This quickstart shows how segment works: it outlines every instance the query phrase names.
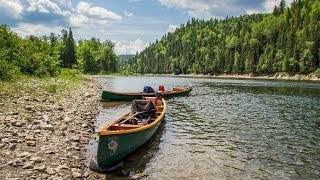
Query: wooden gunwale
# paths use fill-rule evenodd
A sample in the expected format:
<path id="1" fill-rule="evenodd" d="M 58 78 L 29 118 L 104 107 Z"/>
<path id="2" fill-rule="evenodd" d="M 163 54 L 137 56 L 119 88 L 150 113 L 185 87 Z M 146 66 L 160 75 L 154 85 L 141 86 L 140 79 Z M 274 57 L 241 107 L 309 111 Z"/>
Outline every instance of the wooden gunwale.
<path id="1" fill-rule="evenodd" d="M 158 111 L 156 112 L 157 116 L 155 120 L 149 124 L 145 125 L 144 125 L 140 127 L 135 128 L 126 130 L 116 131 L 109 130 L 111 126 L 115 124 L 122 119 L 120 118 L 122 117 L 129 114 L 131 112 L 128 112 L 117 118 L 111 122 L 106 126 L 99 132 L 98 133 L 99 136 L 110 135 L 119 134 L 123 134 L 132 133 L 144 130 L 150 128 L 154 126 L 163 119 L 164 115 L 166 111 L 166 102 L 162 97 L 161 102 L 161 106 L 156 106 L 157 108 L 162 109 L 162 110 L 159 116 L 158 113 L 159 113 Z"/>

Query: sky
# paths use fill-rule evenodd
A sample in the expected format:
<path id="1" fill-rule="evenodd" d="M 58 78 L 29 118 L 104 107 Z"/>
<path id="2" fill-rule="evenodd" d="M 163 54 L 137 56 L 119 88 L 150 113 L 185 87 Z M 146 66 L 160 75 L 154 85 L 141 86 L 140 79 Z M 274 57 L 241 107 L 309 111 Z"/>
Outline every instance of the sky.
<path id="1" fill-rule="evenodd" d="M 0 24 L 6 24 L 20 36 L 34 35 L 39 36 L 48 35 L 52 32 L 56 34 L 60 34 L 62 29 L 67 29 L 72 28 L 73 36 L 76 41 L 93 37 L 99 38 L 101 41 L 110 40 L 115 43 L 115 50 L 116 54 L 134 54 L 141 51 L 151 43 L 165 35 L 167 32 L 172 32 L 182 24 L 186 24 L 186 22 L 192 18 L 202 19 L 219 18 L 224 18 L 227 16 L 238 16 L 243 14 L 264 13 L 272 12 L 275 5 L 279 5 L 280 0 L 0 0 Z M 287 0 L 285 4 L 290 5 L 293 0 Z"/>

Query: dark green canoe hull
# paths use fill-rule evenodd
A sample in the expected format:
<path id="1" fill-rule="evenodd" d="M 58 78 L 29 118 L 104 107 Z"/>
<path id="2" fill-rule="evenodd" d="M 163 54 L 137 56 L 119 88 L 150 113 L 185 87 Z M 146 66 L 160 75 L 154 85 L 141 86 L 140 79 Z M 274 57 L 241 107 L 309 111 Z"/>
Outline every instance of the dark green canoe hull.
<path id="1" fill-rule="evenodd" d="M 142 145 L 155 133 L 159 126 L 162 120 L 158 122 L 158 123 L 151 127 L 147 129 L 145 129 L 141 131 L 122 134 L 104 135 L 100 135 L 99 138 L 98 148 L 97 155 L 97 163 L 99 170 L 103 172 L 104 170 L 108 169 L 114 165 L 127 156 L 135 150 Z"/>
<path id="2" fill-rule="evenodd" d="M 157 95 L 154 93 L 123 93 L 107 91 L 103 91 L 102 94 L 101 99 L 104 101 L 130 101 L 136 99 L 142 99 L 142 97 L 154 97 Z M 186 91 L 179 92 L 167 94 L 165 93 L 163 94 L 165 99 L 172 98 L 178 96 L 185 96 L 189 94 L 191 92 L 192 88 L 190 88 Z"/>

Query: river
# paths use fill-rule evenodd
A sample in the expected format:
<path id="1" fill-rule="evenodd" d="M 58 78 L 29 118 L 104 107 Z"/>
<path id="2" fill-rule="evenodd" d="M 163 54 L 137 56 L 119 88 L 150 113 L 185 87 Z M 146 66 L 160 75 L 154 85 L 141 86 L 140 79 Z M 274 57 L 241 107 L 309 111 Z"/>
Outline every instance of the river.
<path id="1" fill-rule="evenodd" d="M 160 77 L 139 77 L 107 77 L 99 78 L 104 89 L 129 92 L 142 91 L 144 85 L 148 85 L 156 88 L 160 85 L 164 85 L 166 90 L 175 87 L 184 87 L 191 84 L 194 88 L 188 97 L 177 97 L 167 100 L 167 110 L 165 119 L 156 133 L 151 140 L 125 159 L 125 166 L 123 171 L 132 174 L 143 173 L 147 175 L 146 179 L 250 179 L 254 178 L 271 179 L 320 179 L 320 83 L 308 81 L 257 80 L 241 79 L 195 78 Z M 108 102 L 101 103 L 102 107 L 97 122 L 97 131 L 107 123 L 130 109 L 130 102 Z M 95 154 L 96 143 L 91 141 L 89 154 Z M 108 178 L 127 178 L 114 174 L 105 176 Z"/>

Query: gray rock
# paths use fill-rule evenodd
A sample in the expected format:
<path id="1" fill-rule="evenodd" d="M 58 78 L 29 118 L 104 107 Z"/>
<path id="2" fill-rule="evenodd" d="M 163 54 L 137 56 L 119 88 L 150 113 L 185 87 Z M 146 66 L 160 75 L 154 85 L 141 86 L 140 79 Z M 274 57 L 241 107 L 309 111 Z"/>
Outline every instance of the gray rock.
<path id="1" fill-rule="evenodd" d="M 32 130 L 35 130 L 40 129 L 40 125 L 33 125 L 32 128 Z"/>
<path id="2" fill-rule="evenodd" d="M 24 164 L 22 168 L 25 169 L 32 169 L 33 168 L 33 164 L 30 162 L 26 162 L 28 163 Z"/>
<path id="3" fill-rule="evenodd" d="M 49 121 L 49 116 L 47 115 L 43 115 L 43 121 L 48 123 Z"/>
<path id="4" fill-rule="evenodd" d="M 2 140 L 1 138 L 1 142 L 6 143 L 8 143 L 10 139 L 8 138 L 3 138 Z"/>
<path id="5" fill-rule="evenodd" d="M 76 136 L 74 136 L 70 139 L 75 142 L 79 142 L 80 140 L 80 138 Z"/>
<path id="6" fill-rule="evenodd" d="M 16 156 L 20 158 L 23 157 L 30 157 L 31 155 L 31 153 L 27 152 L 23 152 L 19 154 Z"/>
<path id="7" fill-rule="evenodd" d="M 10 144 L 8 148 L 11 150 L 14 150 L 16 147 L 16 143 L 11 143 L 13 144 Z"/>
<path id="8" fill-rule="evenodd" d="M 54 175 L 56 173 L 53 168 L 46 168 L 45 172 L 50 175 Z"/>
<path id="9" fill-rule="evenodd" d="M 0 145 L 0 149 L 2 149 L 4 147 L 6 147 L 4 146 L 6 145 L 1 143 Z"/>
<path id="10" fill-rule="evenodd" d="M 17 143 L 17 139 L 10 139 L 9 142 L 12 143 Z"/>
<path id="11" fill-rule="evenodd" d="M 81 171 L 75 168 L 73 168 L 71 169 L 72 173 L 72 176 L 75 178 L 79 178 L 83 177 L 80 172 Z"/>
<path id="12" fill-rule="evenodd" d="M 53 126 L 50 124 L 42 124 L 41 127 L 42 129 L 52 131 L 54 130 Z"/>
<path id="13" fill-rule="evenodd" d="M 62 131 L 66 130 L 68 126 L 67 125 L 65 122 L 61 122 L 58 124 L 58 128 L 61 132 Z"/>
<path id="14" fill-rule="evenodd" d="M 43 164 L 38 166 L 36 164 L 36 167 L 35 165 L 33 169 L 38 171 L 43 172 L 46 170 L 46 166 Z"/>
<path id="15" fill-rule="evenodd" d="M 41 157 L 32 156 L 31 158 L 30 156 L 30 161 L 35 161 L 33 162 L 38 163 L 42 162 L 42 161 Z"/>
<path id="16" fill-rule="evenodd" d="M 88 127 L 88 124 L 85 123 L 85 124 L 80 125 L 84 128 Z"/>
<path id="17" fill-rule="evenodd" d="M 41 133 L 41 130 L 39 129 L 32 131 L 37 134 Z"/>
<path id="18" fill-rule="evenodd" d="M 45 154 L 55 154 L 55 151 L 51 150 L 47 150 L 46 152 L 45 150 Z"/>
<path id="19" fill-rule="evenodd" d="M 66 116 L 63 121 L 66 123 L 69 123 L 71 121 L 70 117 L 68 117 Z"/>
<path id="20" fill-rule="evenodd" d="M 68 166 L 64 165 L 60 165 L 56 168 L 61 169 L 70 169 Z"/>
<path id="21" fill-rule="evenodd" d="M 16 127 L 21 127 L 25 125 L 25 122 L 16 121 L 13 125 Z"/>

